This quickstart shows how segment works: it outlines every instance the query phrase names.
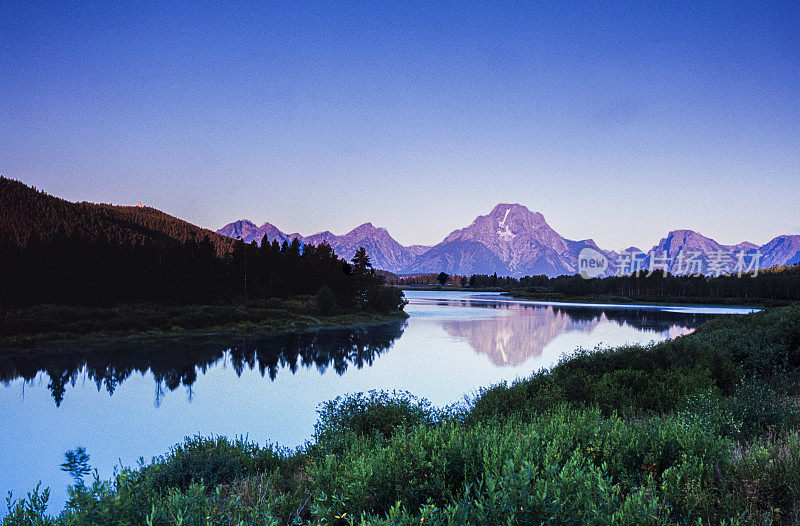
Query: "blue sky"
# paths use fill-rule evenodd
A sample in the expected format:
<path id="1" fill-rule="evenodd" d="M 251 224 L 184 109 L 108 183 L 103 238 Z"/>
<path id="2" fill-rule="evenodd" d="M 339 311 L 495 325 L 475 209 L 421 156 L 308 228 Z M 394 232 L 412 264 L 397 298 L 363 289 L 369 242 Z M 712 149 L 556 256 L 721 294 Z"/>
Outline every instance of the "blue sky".
<path id="1" fill-rule="evenodd" d="M 727 244 L 744 240 L 762 243 L 781 233 L 800 233 L 800 5 L 796 2 L 599 3 L 518 3 L 466 7 L 458 3 L 387 4 L 259 3 L 61 3 L 39 5 L 11 0 L 0 5 L 0 173 L 69 199 L 131 204 L 141 201 L 203 226 L 217 228 L 238 217 L 271 222 L 286 231 L 309 234 L 326 228 L 340 234 L 365 221 L 386 227 L 401 243 L 434 243 L 500 202 L 518 202 L 543 213 L 552 227 L 569 238 L 593 237 L 602 247 L 651 246 L 671 228 L 692 228 Z"/>

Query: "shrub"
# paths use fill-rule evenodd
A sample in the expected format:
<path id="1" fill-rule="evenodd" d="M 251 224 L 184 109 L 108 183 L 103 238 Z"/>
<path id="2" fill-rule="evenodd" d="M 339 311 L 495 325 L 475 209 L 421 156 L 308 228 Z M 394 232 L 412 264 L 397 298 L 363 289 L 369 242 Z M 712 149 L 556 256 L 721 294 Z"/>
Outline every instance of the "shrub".
<path id="1" fill-rule="evenodd" d="M 429 401 L 418 398 L 406 392 L 371 391 L 367 394 L 359 393 L 340 397 L 322 404 L 316 425 L 314 437 L 318 443 L 328 443 L 351 433 L 357 437 L 389 437 L 398 429 L 424 424 L 432 424 L 438 420 L 440 413 L 432 407 Z"/>
<path id="2" fill-rule="evenodd" d="M 509 521 L 520 524 L 604 522 L 625 519 L 632 523 L 688 518 L 699 503 L 687 498 L 687 488 L 675 474 L 676 470 L 705 486 L 714 478 L 715 468 L 726 462 L 729 443 L 680 418 L 655 418 L 629 423 L 618 417 L 604 418 L 599 410 L 576 410 L 562 405 L 526 424 L 514 417 L 502 424 L 476 425 L 465 429 L 456 422 L 399 429 L 386 441 L 351 441 L 341 453 L 326 454 L 311 472 L 318 488 L 317 511 L 322 518 L 330 520 L 345 513 L 382 516 L 400 501 L 406 510 L 417 510 L 424 506 L 444 507 L 458 502 L 470 523 L 500 524 Z M 666 481 L 671 481 L 666 501 L 659 487 Z"/>
<path id="3" fill-rule="evenodd" d="M 759 440 L 740 449 L 730 465 L 730 482 L 728 486 L 731 502 L 726 502 L 727 506 L 745 510 L 751 522 L 798 524 L 800 520 L 800 434 L 793 432 L 781 438 Z"/>
<path id="4" fill-rule="evenodd" d="M 321 314 L 326 315 L 333 311 L 336 306 L 336 299 L 332 290 L 327 285 L 323 285 L 315 295 L 315 302 L 317 308 Z"/>
<path id="5" fill-rule="evenodd" d="M 173 447 L 168 454 L 143 469 L 142 472 L 147 484 L 152 486 L 157 492 L 162 493 L 172 488 L 186 489 L 193 483 L 202 483 L 209 487 L 229 483 L 254 471 L 255 464 L 254 457 L 260 448 L 242 439 L 229 441 L 223 437 L 202 438 L 204 437 L 186 438 L 184 442 Z"/>
<path id="6" fill-rule="evenodd" d="M 367 310 L 384 314 L 392 313 L 402 311 L 407 303 L 402 290 L 396 287 L 390 286 L 378 286 L 370 289 L 367 296 L 366 305 Z"/>

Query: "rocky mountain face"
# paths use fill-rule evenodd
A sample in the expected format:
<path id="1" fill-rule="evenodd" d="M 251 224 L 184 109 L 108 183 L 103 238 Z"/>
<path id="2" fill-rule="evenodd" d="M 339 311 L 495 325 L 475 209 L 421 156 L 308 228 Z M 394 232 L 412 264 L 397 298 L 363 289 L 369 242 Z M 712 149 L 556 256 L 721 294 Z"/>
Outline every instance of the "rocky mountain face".
<path id="1" fill-rule="evenodd" d="M 417 257 L 423 254 L 432 248 L 431 246 L 423 245 L 411 245 L 406 247 L 409 251 L 413 257 Z"/>
<path id="2" fill-rule="evenodd" d="M 443 242 L 431 248 L 413 260 L 412 264 L 401 272 L 408 274 L 445 272 L 449 274 L 462 274 L 466 275 L 479 274 L 488 274 L 509 275 L 509 270 L 506 264 L 487 247 L 478 241 L 460 240 L 454 240 L 449 242 Z"/>
<path id="3" fill-rule="evenodd" d="M 414 258 L 414 251 L 401 245 L 389 235 L 386 229 L 376 227 L 369 223 L 365 223 L 355 228 L 346 234 L 340 236 L 327 231 L 321 232 L 308 236 L 303 236 L 297 233 L 286 234 L 270 223 L 265 223 L 260 227 L 247 220 L 241 220 L 228 224 L 217 232 L 228 237 L 240 238 L 247 243 L 254 241 L 260 244 L 266 235 L 269 242 L 276 240 L 280 243 L 289 242 L 296 238 L 302 243 L 316 245 L 323 243 L 329 244 L 339 256 L 349 260 L 353 257 L 358 248 L 364 247 L 367 251 L 375 268 L 396 272 L 409 266 Z"/>
<path id="4" fill-rule="evenodd" d="M 233 238 L 241 238 L 244 242 L 249 243 L 255 241 L 260 245 L 265 235 L 270 243 L 277 239 L 279 243 L 286 241 L 291 241 L 292 235 L 285 234 L 276 227 L 268 222 L 259 227 L 248 220 L 240 220 L 229 224 L 217 231 L 217 233 Z"/>
<path id="5" fill-rule="evenodd" d="M 305 237 L 299 234 L 286 234 L 270 223 L 258 226 L 247 220 L 240 220 L 225 226 L 217 232 L 228 237 L 260 242 L 266 234 L 268 240 L 289 241 L 297 237 L 303 243 L 313 244 L 328 243 L 342 258 L 351 259 L 357 249 L 364 246 L 376 268 L 399 274 L 433 273 L 444 272 L 451 274 L 494 274 L 517 277 L 540 274 L 552 276 L 579 273 L 578 258 L 583 248 L 591 248 L 605 255 L 611 263 L 612 273 L 621 266 L 637 266 L 642 269 L 665 267 L 674 274 L 701 272 L 712 275 L 714 266 L 721 266 L 722 253 L 726 255 L 725 270 L 734 271 L 738 254 L 744 253 L 748 259 L 758 251 L 760 255 L 759 268 L 800 263 L 800 235 L 779 236 L 763 246 L 745 242 L 734 245 L 723 245 L 692 230 L 673 230 L 646 252 L 633 246 L 618 253 L 599 248 L 592 239 L 569 240 L 557 233 L 545 220 L 544 216 L 521 205 L 503 203 L 496 206 L 486 215 L 479 216 L 467 227 L 453 231 L 440 243 L 431 247 L 419 245 L 403 246 L 393 239 L 386 229 L 364 223 L 342 236 L 326 231 Z"/>
<path id="6" fill-rule="evenodd" d="M 413 262 L 413 256 L 409 249 L 401 245 L 395 240 L 391 236 L 385 228 L 378 228 L 369 223 L 364 223 L 341 237 L 327 231 L 300 239 L 305 243 L 318 244 L 324 241 L 333 247 L 335 253 L 348 260 L 352 258 L 357 250 L 362 246 L 370 256 L 373 267 L 394 272 L 407 267 Z"/>
<path id="7" fill-rule="evenodd" d="M 671 273 L 676 275 L 701 273 L 708 275 L 718 275 L 725 272 L 737 272 L 737 265 L 741 265 L 744 272 L 752 263 L 762 269 L 772 265 L 764 265 L 763 251 L 759 257 L 757 253 L 761 251 L 761 247 L 752 243 L 744 242 L 733 245 L 724 245 L 695 231 L 682 229 L 669 232 L 666 237 L 661 239 L 647 254 L 642 255 L 643 268 L 666 269 Z"/>
<path id="8" fill-rule="evenodd" d="M 760 248 L 762 254 L 762 267 L 765 268 L 778 265 L 791 265 L 800 264 L 800 235 L 782 235 L 775 238 Z"/>
<path id="9" fill-rule="evenodd" d="M 445 253 L 448 257 L 443 258 L 449 263 L 464 262 L 468 264 L 451 272 L 461 273 L 468 268 L 480 270 L 471 273 L 495 273 L 517 277 L 536 274 L 558 275 L 563 274 L 574 274 L 577 270 L 578 253 L 586 246 L 597 248 L 592 240 L 573 241 L 565 239 L 549 226 L 541 213 L 535 213 L 518 204 L 499 204 L 487 215 L 476 218 L 471 225 L 453 232 L 446 237 L 444 241 L 418 257 L 412 269 L 424 272 L 432 271 Z"/>

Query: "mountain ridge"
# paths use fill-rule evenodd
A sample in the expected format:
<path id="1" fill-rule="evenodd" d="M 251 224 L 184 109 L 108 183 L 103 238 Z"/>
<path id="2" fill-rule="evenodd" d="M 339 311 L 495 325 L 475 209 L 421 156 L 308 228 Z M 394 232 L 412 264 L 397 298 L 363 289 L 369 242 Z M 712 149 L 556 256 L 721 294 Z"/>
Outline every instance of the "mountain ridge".
<path id="1" fill-rule="evenodd" d="M 498 203 L 488 214 L 478 216 L 467 226 L 453 230 L 439 243 L 432 246 L 418 245 L 403 246 L 391 237 L 387 229 L 366 222 L 339 236 L 327 230 L 308 236 L 285 234 L 268 222 L 260 227 L 248 220 L 240 220 L 229 224 L 216 232 L 232 237 L 240 236 L 245 242 L 258 241 L 265 233 L 270 240 L 289 241 L 297 237 L 302 243 L 318 244 L 326 241 L 342 257 L 349 259 L 361 245 L 368 251 L 375 267 L 397 274 L 433 273 L 444 272 L 451 274 L 496 274 L 517 277 L 540 274 L 552 276 L 579 273 L 579 254 L 588 247 L 602 253 L 616 268 L 635 258 L 642 270 L 665 267 L 673 274 L 689 273 L 698 267 L 685 265 L 687 260 L 697 260 L 701 273 L 713 273 L 715 262 L 723 251 L 727 255 L 725 271 L 734 271 L 740 254 L 750 257 L 760 251 L 760 268 L 800 263 L 800 235 L 781 235 L 760 246 L 746 241 L 731 245 L 724 245 L 691 229 L 673 229 L 646 251 L 633 246 L 618 252 L 599 247 L 591 237 L 573 241 L 562 236 L 548 224 L 543 214 L 533 211 L 518 203 Z M 662 258 L 670 258 L 669 266 L 662 262 Z"/>

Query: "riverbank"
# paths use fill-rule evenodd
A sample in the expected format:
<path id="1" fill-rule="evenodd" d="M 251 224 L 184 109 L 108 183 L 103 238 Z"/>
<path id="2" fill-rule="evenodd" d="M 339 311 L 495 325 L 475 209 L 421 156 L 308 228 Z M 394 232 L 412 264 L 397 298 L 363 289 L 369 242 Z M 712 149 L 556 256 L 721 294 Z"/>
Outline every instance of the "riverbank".
<path id="1" fill-rule="evenodd" d="M 735 306 L 764 308 L 771 307 L 784 307 L 792 304 L 792 301 L 757 298 L 753 299 L 747 298 L 690 297 L 670 296 L 628 296 L 606 295 L 568 295 L 560 293 L 543 293 L 511 290 L 504 292 L 503 295 L 523 300 L 550 302 L 598 304 L 622 304 L 641 305 L 666 304 L 725 306 Z"/>
<path id="2" fill-rule="evenodd" d="M 184 523 L 345 524 L 352 520 L 361 524 L 649 524 L 704 523 L 795 524 L 800 517 L 800 305 L 745 315 L 719 317 L 692 334 L 654 345 L 581 352 L 526 379 L 484 389 L 464 405 L 439 409 L 408 394 L 374 392 L 343 397 L 323 404 L 312 440 L 295 451 L 239 440 L 195 437 L 173 447 L 168 453 L 137 469 L 122 469 L 112 481 L 81 482 L 92 460 L 74 451 L 71 469 L 76 478 L 67 512 L 47 524 L 104 523 L 174 524 L 178 516 Z M 46 502 L 41 491 L 11 505 L 5 523 L 44 516 Z"/>
<path id="3" fill-rule="evenodd" d="M 464 287 L 452 285 L 447 285 L 443 286 L 439 285 L 394 285 L 402 290 L 417 291 L 448 291 L 471 292 L 505 292 L 505 289 L 494 287 L 479 287 L 475 288 L 469 287 Z"/>
<path id="4" fill-rule="evenodd" d="M 406 318 L 402 311 L 389 314 L 359 311 L 340 311 L 322 315 L 315 305 L 313 296 L 301 296 L 285 299 L 274 299 L 246 305 L 179 305 L 139 304 L 96 307 L 53 305 L 41 305 L 13 310 L 0 311 L 0 351 L 35 344 L 83 341 L 87 342 L 177 337 L 197 334 L 222 333 L 250 333 L 323 327 L 351 326 L 368 323 L 377 323 Z"/>
<path id="5" fill-rule="evenodd" d="M 794 301 L 763 298 L 725 298 L 702 296 L 698 297 L 678 296 L 654 296 L 584 295 L 571 295 L 553 292 L 532 292 L 521 290 L 510 290 L 494 287 L 480 287 L 438 286 L 431 285 L 425 286 L 404 285 L 398 286 L 401 290 L 416 291 L 486 292 L 498 292 L 505 296 L 523 300 L 564 303 L 605 304 L 655 305 L 664 304 L 723 306 L 733 307 L 737 306 L 762 308 L 773 307 L 783 307 L 791 305 Z"/>

